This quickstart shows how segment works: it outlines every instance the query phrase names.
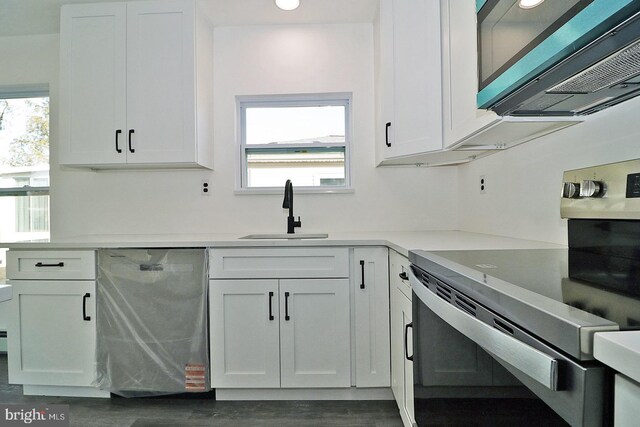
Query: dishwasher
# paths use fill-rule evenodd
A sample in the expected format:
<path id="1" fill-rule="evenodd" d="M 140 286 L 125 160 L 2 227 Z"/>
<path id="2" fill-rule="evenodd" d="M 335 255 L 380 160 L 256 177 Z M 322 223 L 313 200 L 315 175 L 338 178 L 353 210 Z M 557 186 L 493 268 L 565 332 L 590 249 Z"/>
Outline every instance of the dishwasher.
<path id="1" fill-rule="evenodd" d="M 135 397 L 210 391 L 207 319 L 207 258 L 205 249 L 105 249 L 98 252 L 97 316 L 97 374 L 95 386 L 124 397 Z"/>

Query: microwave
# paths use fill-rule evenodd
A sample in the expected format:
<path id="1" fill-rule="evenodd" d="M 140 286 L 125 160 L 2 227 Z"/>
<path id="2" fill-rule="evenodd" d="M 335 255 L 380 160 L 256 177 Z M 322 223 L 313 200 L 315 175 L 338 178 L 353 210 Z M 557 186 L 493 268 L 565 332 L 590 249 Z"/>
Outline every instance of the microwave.
<path id="1" fill-rule="evenodd" d="M 634 97 L 640 94 L 640 0 L 477 0 L 478 84 L 477 104 L 479 108 L 494 110 L 498 115 L 525 116 L 566 116 L 590 114 Z"/>

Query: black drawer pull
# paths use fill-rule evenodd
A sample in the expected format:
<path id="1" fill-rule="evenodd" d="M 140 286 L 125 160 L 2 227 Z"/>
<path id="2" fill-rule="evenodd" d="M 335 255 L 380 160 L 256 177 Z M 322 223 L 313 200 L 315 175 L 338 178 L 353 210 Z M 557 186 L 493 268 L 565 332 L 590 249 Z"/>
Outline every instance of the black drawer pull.
<path id="1" fill-rule="evenodd" d="M 364 260 L 360 260 L 361 272 L 361 280 L 360 289 L 365 289 L 365 262 Z"/>
<path id="2" fill-rule="evenodd" d="M 272 302 L 274 294 L 274 292 L 269 292 L 269 320 L 273 322 L 274 318 L 272 308 Z"/>
<path id="3" fill-rule="evenodd" d="M 83 297 L 83 308 L 82 306 L 83 314 L 83 320 L 86 321 L 91 321 L 91 317 L 86 315 L 86 302 L 89 297 L 90 297 L 90 293 L 85 293 Z"/>
<path id="4" fill-rule="evenodd" d="M 131 153 L 135 153 L 135 149 L 132 148 L 132 135 L 135 131 L 134 129 L 130 129 L 128 133 L 128 146 L 129 150 Z"/>
<path id="5" fill-rule="evenodd" d="M 413 329 L 412 321 L 411 323 L 405 325 L 404 338 L 404 340 L 405 358 L 410 361 L 413 361 L 413 355 L 409 356 L 408 353 L 407 336 L 408 338 L 408 328 L 410 327 Z"/>
<path id="6" fill-rule="evenodd" d="M 391 122 L 387 122 L 385 126 L 385 143 L 387 147 L 391 147 L 391 143 L 389 141 L 389 129 L 391 125 Z"/>
<path id="7" fill-rule="evenodd" d="M 399 274 L 399 278 L 402 280 L 407 280 L 409 279 L 407 273 L 403 271 L 403 272 Z"/>
<path id="8" fill-rule="evenodd" d="M 285 292 L 285 321 L 289 321 L 290 319 L 289 312 L 288 301 L 290 293 L 289 292 Z"/>
<path id="9" fill-rule="evenodd" d="M 121 129 L 117 129 L 115 133 L 115 144 L 116 152 L 118 153 L 122 153 L 122 149 L 119 148 L 119 134 L 123 133 Z"/>
<path id="10" fill-rule="evenodd" d="M 46 264 L 41 262 L 37 262 L 35 265 L 35 267 L 64 267 L 64 262 L 61 262 L 53 264 Z"/>

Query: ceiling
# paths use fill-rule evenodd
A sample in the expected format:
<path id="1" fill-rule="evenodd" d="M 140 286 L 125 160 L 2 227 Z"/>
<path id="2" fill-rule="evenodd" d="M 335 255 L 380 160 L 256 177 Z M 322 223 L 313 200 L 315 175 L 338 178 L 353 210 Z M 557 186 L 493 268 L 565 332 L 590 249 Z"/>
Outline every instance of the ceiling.
<path id="1" fill-rule="evenodd" d="M 322 23 L 352 23 L 373 21 L 377 8 L 377 0 L 301 0 L 301 5 L 296 11 L 286 12 L 277 9 L 272 0 L 196 0 L 202 3 L 216 26 L 241 25 L 301 24 Z M 0 36 L 59 33 L 60 6 L 64 4 L 81 3 L 100 3 L 115 2 L 119 0 L 0 0 Z"/>

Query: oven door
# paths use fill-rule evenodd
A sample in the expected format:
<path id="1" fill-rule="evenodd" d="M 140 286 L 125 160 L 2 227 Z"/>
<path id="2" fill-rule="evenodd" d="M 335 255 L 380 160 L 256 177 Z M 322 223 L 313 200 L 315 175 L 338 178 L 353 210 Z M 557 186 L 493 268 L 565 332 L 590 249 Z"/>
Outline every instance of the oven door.
<path id="1" fill-rule="evenodd" d="M 413 343 L 415 420 L 419 427 L 434 425 L 463 426 L 567 426 L 603 426 L 608 418 L 604 395 L 608 374 L 606 368 L 597 362 L 580 364 L 556 351 L 507 320 L 497 315 L 466 296 L 453 287 L 412 266 L 409 274 L 413 290 Z"/>

